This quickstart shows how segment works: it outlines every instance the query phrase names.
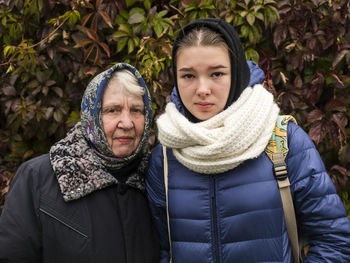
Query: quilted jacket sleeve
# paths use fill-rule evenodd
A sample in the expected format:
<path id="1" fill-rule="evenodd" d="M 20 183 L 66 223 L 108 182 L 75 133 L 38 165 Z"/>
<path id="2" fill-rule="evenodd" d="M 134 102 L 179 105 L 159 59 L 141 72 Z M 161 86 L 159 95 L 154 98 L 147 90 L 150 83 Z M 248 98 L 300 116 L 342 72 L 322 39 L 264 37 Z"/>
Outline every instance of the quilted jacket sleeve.
<path id="1" fill-rule="evenodd" d="M 39 211 L 38 178 L 37 173 L 35 168 L 33 168 L 33 162 L 29 161 L 20 166 L 11 184 L 0 219 L 0 262 L 11 262 L 22 263 L 41 262 L 41 229 L 39 223 L 38 209 Z"/>
<path id="2" fill-rule="evenodd" d="M 350 262 L 350 221 L 346 216 L 346 212 L 333 184 L 325 169 L 324 165 L 319 154 L 310 138 L 301 128 L 291 122 L 288 126 L 288 137 L 289 151 L 287 161 L 288 170 L 296 213 L 299 231 L 307 241 L 310 246 L 304 263 L 326 262 L 333 263 L 341 263 Z"/>
<path id="3" fill-rule="evenodd" d="M 148 195 L 149 203 L 153 221 L 159 234 L 161 250 L 160 255 L 160 263 L 169 263 L 169 249 L 168 234 L 166 214 L 166 201 L 164 184 L 163 163 L 163 159 L 162 148 L 159 144 L 153 151 L 150 158 L 147 177 L 146 178 L 146 187 Z"/>

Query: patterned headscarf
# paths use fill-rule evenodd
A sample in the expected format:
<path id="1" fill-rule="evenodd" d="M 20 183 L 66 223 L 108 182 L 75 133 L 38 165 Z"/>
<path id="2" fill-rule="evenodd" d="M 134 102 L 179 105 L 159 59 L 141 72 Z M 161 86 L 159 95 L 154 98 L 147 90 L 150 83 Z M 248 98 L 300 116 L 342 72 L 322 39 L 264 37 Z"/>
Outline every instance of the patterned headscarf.
<path id="1" fill-rule="evenodd" d="M 139 72 L 131 65 L 124 63 L 119 63 L 96 76 L 88 85 L 83 96 L 81 107 L 82 110 L 81 115 L 81 125 L 83 134 L 86 139 L 91 142 L 97 153 L 101 158 L 101 160 L 105 166 L 111 169 L 117 169 L 132 161 L 137 155 L 144 154 L 147 149 L 148 141 L 152 118 L 151 98 L 149 92 L 143 79 Z M 137 79 L 141 87 L 146 91 L 143 97 L 143 101 L 145 106 L 145 117 L 144 132 L 139 144 L 134 153 L 127 157 L 119 158 L 115 156 L 110 146 L 109 145 L 103 129 L 101 117 L 102 99 L 104 91 L 111 77 L 115 71 L 123 70 L 125 69 L 129 70 Z"/>

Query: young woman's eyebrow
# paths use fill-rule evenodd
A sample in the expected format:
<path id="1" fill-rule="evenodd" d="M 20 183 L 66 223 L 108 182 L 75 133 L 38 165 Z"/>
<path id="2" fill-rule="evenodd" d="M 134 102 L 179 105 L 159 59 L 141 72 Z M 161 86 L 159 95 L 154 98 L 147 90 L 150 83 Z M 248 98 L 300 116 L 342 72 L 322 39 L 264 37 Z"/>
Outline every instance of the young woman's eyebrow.
<path id="1" fill-rule="evenodd" d="M 221 69 L 226 69 L 229 67 L 227 66 L 222 65 L 219 65 L 210 67 L 208 68 L 212 70 Z"/>
<path id="2" fill-rule="evenodd" d="M 194 71 L 193 68 L 187 68 L 185 67 L 178 70 L 180 72 L 187 72 Z"/>
<path id="3" fill-rule="evenodd" d="M 221 65 L 218 65 L 214 66 L 208 68 L 211 70 L 222 69 L 226 69 L 230 67 L 222 65 Z M 182 67 L 184 68 L 181 68 L 177 71 L 182 72 L 187 72 L 194 71 L 194 69 L 192 68 Z"/>

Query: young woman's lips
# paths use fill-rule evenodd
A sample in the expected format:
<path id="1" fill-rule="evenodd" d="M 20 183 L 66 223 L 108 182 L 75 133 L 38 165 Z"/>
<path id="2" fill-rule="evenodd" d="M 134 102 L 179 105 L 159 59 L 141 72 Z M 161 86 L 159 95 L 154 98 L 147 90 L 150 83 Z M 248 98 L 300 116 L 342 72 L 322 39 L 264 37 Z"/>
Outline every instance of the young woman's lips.
<path id="1" fill-rule="evenodd" d="M 195 103 L 196 106 L 201 110 L 208 110 L 214 105 L 211 103 L 206 103 L 202 102 L 204 103 Z"/>
<path id="2" fill-rule="evenodd" d="M 133 139 L 133 137 L 123 136 L 119 137 L 117 137 L 116 140 L 120 143 L 125 144 L 130 143 Z"/>

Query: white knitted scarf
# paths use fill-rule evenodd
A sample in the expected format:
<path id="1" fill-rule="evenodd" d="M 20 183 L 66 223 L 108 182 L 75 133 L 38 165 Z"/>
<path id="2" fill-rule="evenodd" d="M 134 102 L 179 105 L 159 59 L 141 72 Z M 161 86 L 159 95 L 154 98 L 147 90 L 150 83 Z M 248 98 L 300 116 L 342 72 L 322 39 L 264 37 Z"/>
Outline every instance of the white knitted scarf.
<path id="1" fill-rule="evenodd" d="M 208 174 L 213 174 L 225 172 L 236 167 L 246 160 L 258 157 L 264 150 L 267 145 L 272 133 L 279 112 L 279 108 L 273 99 L 273 95 L 264 88 L 261 84 L 257 84 L 253 88 L 249 87 L 244 90 L 238 100 L 225 110 L 209 119 L 198 123 L 192 123 L 176 109 L 175 105 L 171 102 L 167 104 L 165 113 L 161 115 L 157 121 L 157 125 L 159 133 L 158 137 L 161 144 L 172 149 L 174 154 L 178 161 L 191 170 L 199 173 Z"/>

